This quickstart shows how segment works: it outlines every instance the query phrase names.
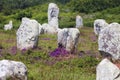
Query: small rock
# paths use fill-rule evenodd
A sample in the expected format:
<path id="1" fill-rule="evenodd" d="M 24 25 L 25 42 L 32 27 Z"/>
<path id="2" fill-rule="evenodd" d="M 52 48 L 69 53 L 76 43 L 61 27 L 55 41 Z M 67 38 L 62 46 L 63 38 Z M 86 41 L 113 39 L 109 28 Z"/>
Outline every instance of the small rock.
<path id="1" fill-rule="evenodd" d="M 5 31 L 10 30 L 13 28 L 12 21 L 9 21 L 9 24 L 4 25 L 4 30 L 7 30 Z"/>

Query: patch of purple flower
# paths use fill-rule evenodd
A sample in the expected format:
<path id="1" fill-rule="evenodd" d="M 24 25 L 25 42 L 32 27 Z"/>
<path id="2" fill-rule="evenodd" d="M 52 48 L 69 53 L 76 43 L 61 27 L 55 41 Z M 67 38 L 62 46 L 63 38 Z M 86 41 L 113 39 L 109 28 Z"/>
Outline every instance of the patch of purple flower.
<path id="1" fill-rule="evenodd" d="M 10 49 L 10 53 L 15 55 L 17 52 L 17 48 L 18 47 L 14 46 Z"/>
<path id="2" fill-rule="evenodd" d="M 59 47 L 52 52 L 50 54 L 51 57 L 55 57 L 68 55 L 70 53 L 63 47 Z"/>
<path id="3" fill-rule="evenodd" d="M 28 49 L 24 48 L 21 50 L 21 54 L 24 54 L 27 50 Z"/>

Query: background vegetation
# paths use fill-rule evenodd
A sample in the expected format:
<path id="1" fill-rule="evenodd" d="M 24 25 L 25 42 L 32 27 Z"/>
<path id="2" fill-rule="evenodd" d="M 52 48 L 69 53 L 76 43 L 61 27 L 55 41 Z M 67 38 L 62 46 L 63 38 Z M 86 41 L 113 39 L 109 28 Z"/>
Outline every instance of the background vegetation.
<path id="1" fill-rule="evenodd" d="M 120 23 L 120 8 L 119 3 L 120 5 L 120 0 L 0 0 L 0 59 L 7 59 L 21 61 L 25 63 L 29 70 L 28 76 L 28 80 L 80 80 L 95 80 L 96 73 L 95 70 L 97 65 L 101 59 L 101 58 L 97 49 L 97 38 L 94 34 L 93 29 L 93 24 L 94 20 L 100 18 L 104 19 L 109 23 L 113 22 L 117 22 Z M 37 49 L 33 49 L 26 51 L 21 51 L 17 50 L 16 45 L 16 31 L 19 27 L 21 23 L 21 18 L 24 17 L 28 17 L 32 19 L 36 19 L 40 24 L 47 23 L 47 11 L 49 2 L 53 2 L 57 3 L 57 4 L 60 9 L 59 20 L 59 24 L 60 28 L 71 27 L 75 27 L 75 21 L 76 15 L 79 15 L 83 17 L 84 27 L 85 28 L 80 29 L 80 38 L 77 51 L 76 54 L 72 54 L 64 57 L 60 57 L 54 58 L 49 56 L 49 53 L 54 50 L 57 46 L 57 35 L 46 35 L 44 34 L 39 36 L 39 42 L 38 47 Z M 14 28 L 10 31 L 4 31 L 3 29 L 4 25 L 8 23 L 11 19 L 13 22 L 13 26 Z"/>
<path id="2" fill-rule="evenodd" d="M 75 25 L 75 19 L 76 15 L 81 15 L 83 18 L 84 22 L 84 26 L 93 27 L 93 23 L 95 19 L 100 18 L 101 18 L 105 19 L 108 23 L 115 22 L 120 22 L 120 5 L 120 0 L 0 0 L 0 28 L 3 29 L 4 24 L 8 23 L 10 21 L 8 20 L 13 20 L 14 28 L 17 29 L 19 27 L 20 23 L 22 17 L 27 17 L 35 19 L 40 23 L 43 24 L 43 23 L 47 23 L 47 13 L 48 5 L 50 2 L 54 2 L 57 3 L 58 7 L 60 8 L 59 21 L 59 25 L 61 28 L 68 27 L 74 27 Z"/>

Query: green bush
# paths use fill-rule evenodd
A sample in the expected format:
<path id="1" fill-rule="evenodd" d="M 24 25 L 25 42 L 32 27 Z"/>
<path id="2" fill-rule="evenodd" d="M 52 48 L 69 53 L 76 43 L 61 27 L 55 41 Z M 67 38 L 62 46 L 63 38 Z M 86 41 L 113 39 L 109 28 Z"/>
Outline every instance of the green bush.
<path id="1" fill-rule="evenodd" d="M 120 2 L 120 0 L 101 0 L 103 1 L 99 0 L 73 0 L 69 2 L 68 5 L 71 9 L 73 11 L 77 11 L 85 13 L 91 13 L 92 11 L 92 13 L 97 11 L 101 11 L 108 8 L 111 8 L 119 6 Z"/>
<path id="2" fill-rule="evenodd" d="M 41 24 L 48 22 L 47 14 L 45 13 L 39 13 L 41 14 L 37 14 L 32 18 L 36 20 Z"/>
<path id="3" fill-rule="evenodd" d="M 24 17 L 32 18 L 30 17 L 32 17 L 32 13 L 30 12 L 23 11 L 18 13 L 17 14 L 16 19 L 19 20 L 20 20 Z"/>
<path id="4" fill-rule="evenodd" d="M 3 29 L 6 19 L 6 17 L 4 15 L 0 14 L 0 29 Z"/>
<path id="5" fill-rule="evenodd" d="M 72 13 L 71 12 L 67 13 L 61 13 L 59 18 L 59 22 L 60 28 L 68 28 L 75 27 L 75 23 L 76 13 Z"/>

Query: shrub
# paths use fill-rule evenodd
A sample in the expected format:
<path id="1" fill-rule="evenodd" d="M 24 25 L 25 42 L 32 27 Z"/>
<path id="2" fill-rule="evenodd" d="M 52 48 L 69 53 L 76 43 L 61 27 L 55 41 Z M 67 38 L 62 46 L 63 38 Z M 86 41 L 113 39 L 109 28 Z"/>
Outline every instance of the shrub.
<path id="1" fill-rule="evenodd" d="M 38 22 L 42 24 L 48 22 L 47 20 L 48 18 L 47 19 L 47 14 L 45 13 L 39 13 L 41 14 L 36 14 L 33 18 L 38 21 Z"/>
<path id="2" fill-rule="evenodd" d="M 66 51 L 66 49 L 62 47 L 59 47 L 52 52 L 50 54 L 51 57 L 55 57 L 68 55 L 69 53 L 70 52 Z"/>
<path id="3" fill-rule="evenodd" d="M 72 13 L 68 12 L 70 13 L 64 13 L 60 14 L 59 21 L 60 28 L 68 28 L 75 27 L 75 23 L 76 13 Z"/>
<path id="4" fill-rule="evenodd" d="M 97 11 L 101 11 L 108 8 L 112 8 L 118 6 L 119 6 L 120 2 L 119 0 L 103 0 L 105 1 L 97 0 L 71 0 L 68 4 L 68 5 L 71 9 L 73 11 L 77 11 L 85 13 L 91 13 L 92 11 L 92 13 Z M 74 6 L 74 7 L 73 8 L 73 6 Z"/>
<path id="5" fill-rule="evenodd" d="M 17 20 L 21 20 L 24 16 L 25 17 L 31 18 L 32 17 L 32 13 L 30 12 L 23 11 L 19 13 L 18 13 L 16 17 Z"/>

